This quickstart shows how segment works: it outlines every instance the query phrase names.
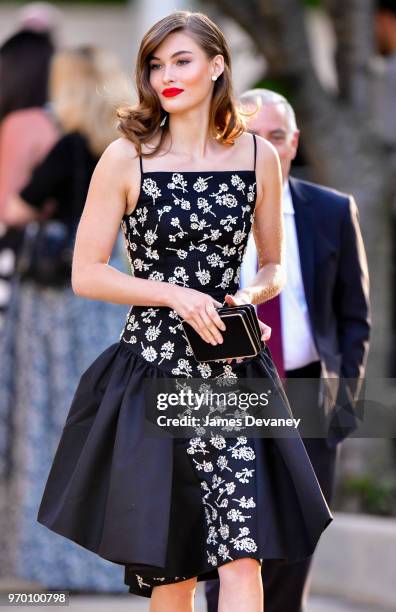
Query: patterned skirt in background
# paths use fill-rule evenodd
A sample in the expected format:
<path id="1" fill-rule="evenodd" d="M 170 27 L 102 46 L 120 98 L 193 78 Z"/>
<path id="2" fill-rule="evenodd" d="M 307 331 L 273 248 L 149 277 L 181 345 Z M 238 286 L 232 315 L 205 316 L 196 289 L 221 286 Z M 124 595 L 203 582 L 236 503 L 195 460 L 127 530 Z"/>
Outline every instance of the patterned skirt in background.
<path id="1" fill-rule="evenodd" d="M 85 299 L 75 295 L 70 287 L 64 289 L 40 288 L 33 283 L 13 281 L 11 297 L 0 338 L 0 548 L 1 552 L 0 578 L 11 577 L 40 583 L 48 588 L 57 588 L 99 591 L 126 591 L 123 582 L 123 567 L 107 561 L 61 536 L 52 532 L 37 522 L 37 513 L 44 487 L 74 393 L 81 374 L 102 350 L 118 340 L 129 307 Z M 126 272 L 121 235 L 109 264 Z"/>

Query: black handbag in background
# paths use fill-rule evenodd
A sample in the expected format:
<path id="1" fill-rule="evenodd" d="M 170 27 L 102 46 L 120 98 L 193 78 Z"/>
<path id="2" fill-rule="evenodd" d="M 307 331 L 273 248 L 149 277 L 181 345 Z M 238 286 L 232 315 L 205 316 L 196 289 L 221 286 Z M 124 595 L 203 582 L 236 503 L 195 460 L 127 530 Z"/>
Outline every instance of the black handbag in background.
<path id="1" fill-rule="evenodd" d="M 27 223 L 22 248 L 19 254 L 17 264 L 17 272 L 21 281 L 30 280 L 44 286 L 57 287 L 62 287 L 71 283 L 71 273 L 76 227 L 59 220 L 50 219 L 43 221 L 34 221 Z"/>
<path id="2" fill-rule="evenodd" d="M 197 361 L 220 361 L 218 360 L 252 357 L 256 355 L 264 348 L 264 344 L 262 340 L 256 311 L 252 303 L 238 306 L 228 306 L 216 309 L 220 317 L 226 326 L 226 330 L 221 332 L 223 339 L 223 344 L 213 345 L 205 342 L 188 322 L 182 321 L 183 329 L 189 345 Z"/>
<path id="3" fill-rule="evenodd" d="M 41 221 L 31 221 L 26 226 L 22 246 L 17 260 L 16 271 L 21 281 L 30 280 L 42 286 L 58 288 L 70 286 L 75 237 L 81 212 L 81 203 L 85 198 L 85 180 L 86 176 L 85 167 L 85 161 L 83 153 L 76 144 L 74 154 L 75 171 L 72 208 L 69 222 L 52 218 Z"/>

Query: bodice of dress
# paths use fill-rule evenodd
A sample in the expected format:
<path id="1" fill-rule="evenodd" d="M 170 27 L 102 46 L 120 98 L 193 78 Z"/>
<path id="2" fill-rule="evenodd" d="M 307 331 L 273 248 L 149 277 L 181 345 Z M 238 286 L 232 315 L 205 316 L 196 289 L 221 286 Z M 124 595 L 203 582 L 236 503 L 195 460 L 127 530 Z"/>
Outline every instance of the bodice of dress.
<path id="1" fill-rule="evenodd" d="M 226 293 L 234 294 L 239 286 L 240 267 L 252 226 L 256 196 L 256 179 L 255 170 L 238 171 L 172 172 L 163 171 L 142 173 L 139 199 L 134 211 L 123 216 L 121 223 L 132 273 L 135 277 L 163 281 L 198 290 L 208 294 L 222 303 Z M 141 307 L 133 306 L 130 310 L 120 338 L 147 361 L 168 371 L 171 376 L 206 377 L 228 372 L 232 367 L 222 364 L 196 363 L 184 335 L 180 317 L 174 310 L 166 307 Z"/>

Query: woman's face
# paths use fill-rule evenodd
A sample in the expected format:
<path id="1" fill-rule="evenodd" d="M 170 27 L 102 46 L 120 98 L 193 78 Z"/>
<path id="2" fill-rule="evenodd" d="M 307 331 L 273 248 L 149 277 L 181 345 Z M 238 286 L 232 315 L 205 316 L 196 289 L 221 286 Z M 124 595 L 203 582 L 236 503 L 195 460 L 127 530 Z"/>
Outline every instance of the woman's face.
<path id="1" fill-rule="evenodd" d="M 219 76 L 223 72 L 224 62 L 222 55 L 217 55 L 210 60 L 205 53 L 192 37 L 184 32 L 174 32 L 168 36 L 154 51 L 149 61 L 150 84 L 158 95 L 162 108 L 169 113 L 174 113 L 187 111 L 201 104 L 207 99 L 211 99 L 214 82 L 211 75 Z"/>

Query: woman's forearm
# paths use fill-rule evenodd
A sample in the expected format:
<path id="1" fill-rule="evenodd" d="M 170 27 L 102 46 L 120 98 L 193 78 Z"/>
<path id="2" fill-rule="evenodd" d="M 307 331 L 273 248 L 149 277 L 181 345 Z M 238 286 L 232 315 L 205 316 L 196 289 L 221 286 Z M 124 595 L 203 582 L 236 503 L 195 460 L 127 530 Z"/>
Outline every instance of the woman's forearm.
<path id="1" fill-rule="evenodd" d="M 240 296 L 245 296 L 248 303 L 255 304 L 263 303 L 279 294 L 285 285 L 285 275 L 284 266 L 280 264 L 268 263 L 258 270 L 256 275 L 248 287 L 243 288 L 236 293 Z"/>
<path id="2" fill-rule="evenodd" d="M 124 304 L 140 306 L 163 306 L 172 307 L 172 298 L 175 288 L 171 283 L 142 279 L 131 276 L 105 263 L 94 263 L 87 266 L 81 270 L 72 272 L 72 287 L 75 294 L 93 300 L 99 300 L 119 304 Z"/>

